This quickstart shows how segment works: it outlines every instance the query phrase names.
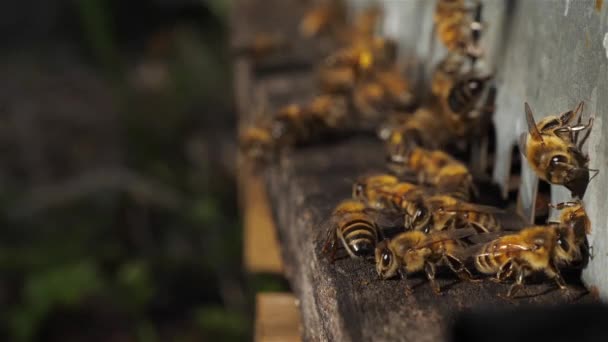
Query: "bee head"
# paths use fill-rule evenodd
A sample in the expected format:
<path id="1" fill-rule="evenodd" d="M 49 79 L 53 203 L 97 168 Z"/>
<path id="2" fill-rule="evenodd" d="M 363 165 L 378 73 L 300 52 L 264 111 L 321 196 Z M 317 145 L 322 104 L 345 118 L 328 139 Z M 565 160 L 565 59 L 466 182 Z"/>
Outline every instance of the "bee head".
<path id="1" fill-rule="evenodd" d="M 395 255 L 388 245 L 388 240 L 384 240 L 379 243 L 376 248 L 375 252 L 376 270 L 378 275 L 380 279 L 387 279 L 392 277 L 396 275 L 399 266 L 398 261 Z"/>

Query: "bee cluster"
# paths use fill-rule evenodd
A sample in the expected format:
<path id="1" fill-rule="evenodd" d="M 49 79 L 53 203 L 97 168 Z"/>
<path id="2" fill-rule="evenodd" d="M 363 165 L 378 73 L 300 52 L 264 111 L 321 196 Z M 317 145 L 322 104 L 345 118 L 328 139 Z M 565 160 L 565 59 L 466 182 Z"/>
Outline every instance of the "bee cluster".
<path id="1" fill-rule="evenodd" d="M 329 37 L 334 48 L 316 67 L 317 95 L 305 104 L 293 103 L 278 109 L 275 113 L 244 129 L 240 135 L 241 152 L 250 159 L 265 162 L 273 158 L 280 150 L 318 140 L 323 137 L 370 129 L 377 126 L 387 116 L 384 114 L 396 110 L 408 111 L 414 107 L 414 97 L 410 92 L 410 87 L 406 78 L 402 76 L 397 67 L 397 46 L 394 41 L 374 34 L 375 29 L 381 17 L 380 7 L 372 7 L 359 14 L 350 25 L 346 25 L 343 7 L 339 2 L 330 2 L 312 9 L 302 20 L 300 27 L 302 35 L 306 37 Z"/>
<path id="2" fill-rule="evenodd" d="M 581 150 L 594 122 L 582 123 L 583 104 L 561 114 L 546 117 L 536 124 L 529 105 L 524 104 L 528 129 L 520 140 L 520 149 L 533 170 L 541 179 L 551 184 L 562 185 L 571 190 L 574 200 L 550 206 L 562 211 L 559 221 L 528 226 L 523 219 L 516 224 L 508 224 L 505 218 L 516 215 L 503 209 L 478 203 L 480 196 L 471 167 L 455 156 L 464 149 L 472 153 L 476 142 L 487 139 L 495 104 L 496 90 L 492 83 L 492 73 L 482 72 L 484 53 L 480 40 L 483 27 L 481 1 L 470 3 L 464 0 L 438 0 L 434 17 L 436 37 L 446 48 L 447 54 L 436 66 L 422 95 L 414 96 L 406 79 L 397 68 L 397 47 L 394 41 L 373 34 L 382 13 L 375 7 L 363 12 L 350 26 L 345 24 L 343 10 L 332 2 L 313 9 L 301 22 L 302 33 L 308 37 L 331 36 L 337 48 L 318 67 L 317 75 L 320 94 L 305 106 L 293 104 L 280 109 L 273 115 L 269 124 L 249 127 L 241 136 L 241 151 L 254 160 L 267 159 L 280 149 L 313 140 L 320 135 L 337 133 L 342 129 L 371 122 L 377 123 L 379 137 L 384 141 L 387 159 L 386 172 L 362 175 L 353 183 L 352 196 L 336 206 L 329 220 L 323 251 L 333 263 L 341 247 L 350 257 L 374 261 L 378 276 L 383 279 L 399 276 L 405 280 L 410 274 L 423 272 L 436 293 L 441 291 L 435 277 L 437 267 L 446 267 L 464 281 L 482 281 L 486 275 L 495 282 L 514 280 L 506 295 L 512 298 L 523 286 L 525 278 L 534 273 L 543 273 L 563 290 L 569 289 L 560 273 L 561 268 L 583 261 L 588 252 L 586 238 L 591 226 L 581 199 L 590 180 L 589 158 Z"/>

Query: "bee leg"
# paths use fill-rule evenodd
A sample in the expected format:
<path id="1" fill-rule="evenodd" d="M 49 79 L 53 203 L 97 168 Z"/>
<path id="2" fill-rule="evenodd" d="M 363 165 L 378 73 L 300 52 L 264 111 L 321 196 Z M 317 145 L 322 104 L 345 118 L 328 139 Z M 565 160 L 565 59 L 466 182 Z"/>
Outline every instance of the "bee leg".
<path id="1" fill-rule="evenodd" d="M 407 279 L 407 273 L 403 268 L 399 268 L 397 271 L 398 274 L 400 278 L 404 281 L 405 285 L 405 292 L 406 296 L 412 295 L 413 294 L 413 290 L 411 286 L 408 284 Z"/>
<path id="2" fill-rule="evenodd" d="M 525 273 L 523 267 L 519 267 L 517 271 L 517 274 L 516 281 L 509 289 L 506 296 L 508 298 L 513 298 L 516 293 L 517 292 L 523 287 L 524 283 L 524 277 Z"/>
<path id="3" fill-rule="evenodd" d="M 593 125 L 593 118 L 590 118 L 589 122 L 587 125 L 587 129 L 584 136 L 583 137 L 580 141 L 579 143 L 578 138 L 578 134 L 579 134 L 578 130 L 575 134 L 575 138 L 574 141 L 577 146 L 578 149 L 580 150 L 588 138 L 591 132 L 591 128 Z"/>
<path id="4" fill-rule="evenodd" d="M 560 290 L 565 291 L 569 291 L 569 289 L 558 268 L 552 263 L 551 262 L 549 266 L 546 270 L 545 273 L 546 273 L 548 277 L 553 278 Z"/>
<path id="5" fill-rule="evenodd" d="M 507 262 L 501 266 L 495 277 L 496 278 L 490 278 L 491 281 L 498 283 L 502 283 L 512 275 L 514 267 L 512 262 Z"/>
<path id="6" fill-rule="evenodd" d="M 465 267 L 464 263 L 455 257 L 451 255 L 445 255 L 444 260 L 450 269 L 462 280 L 472 282 L 479 282 L 483 280 L 476 278 L 475 279 L 472 275 L 469 270 Z"/>
<path id="7" fill-rule="evenodd" d="M 425 272 L 432 288 L 436 295 L 442 295 L 441 290 L 435 278 L 435 265 L 429 262 L 425 262 Z"/>

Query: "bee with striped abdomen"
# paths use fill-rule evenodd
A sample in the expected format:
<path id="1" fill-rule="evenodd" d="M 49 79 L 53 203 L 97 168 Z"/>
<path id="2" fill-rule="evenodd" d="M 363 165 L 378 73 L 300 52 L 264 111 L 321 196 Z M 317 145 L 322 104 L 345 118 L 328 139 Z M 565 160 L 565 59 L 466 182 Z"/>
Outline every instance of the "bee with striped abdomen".
<path id="1" fill-rule="evenodd" d="M 566 265 L 579 258 L 581 251 L 575 237 L 574 230 L 570 227 L 562 225 L 530 226 L 515 234 L 506 235 L 498 238 L 482 246 L 480 251 L 474 254 L 475 266 L 480 273 L 496 275 L 494 280 L 501 282 L 512 277 L 515 279 L 515 283 L 508 290 L 507 297 L 511 297 L 523 287 L 525 277 L 535 272 L 543 272 L 550 278 L 554 280 L 560 289 L 567 290 L 567 286 L 559 271 L 558 266 Z"/>
<path id="2" fill-rule="evenodd" d="M 408 274 L 424 271 L 435 293 L 440 294 L 441 290 L 435 279 L 436 266 L 441 265 L 447 266 L 463 280 L 474 280 L 465 266 L 461 256 L 465 249 L 465 244 L 459 240 L 476 233 L 472 230 L 454 230 L 450 231 L 439 231 L 428 234 L 418 231 L 410 231 L 402 233 L 389 240 L 382 240 L 375 249 L 376 271 L 381 279 L 387 279 L 399 275 L 405 280 Z M 413 290 L 406 283 L 408 294 Z"/>
<path id="3" fill-rule="evenodd" d="M 373 218 L 365 204 L 356 200 L 345 200 L 338 205 L 334 210 L 330 219 L 327 231 L 327 238 L 322 251 L 325 253 L 331 252 L 330 257 L 331 262 L 335 261 L 335 256 L 340 243 L 351 257 L 356 258 L 363 258 L 372 256 L 378 239 L 378 228 Z"/>

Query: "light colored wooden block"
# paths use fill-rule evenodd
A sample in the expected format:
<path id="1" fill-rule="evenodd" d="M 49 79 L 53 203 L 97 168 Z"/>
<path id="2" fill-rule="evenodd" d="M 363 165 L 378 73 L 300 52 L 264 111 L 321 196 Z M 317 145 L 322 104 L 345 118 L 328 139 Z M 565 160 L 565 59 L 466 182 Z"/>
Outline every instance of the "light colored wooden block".
<path id="1" fill-rule="evenodd" d="M 297 342 L 301 341 L 300 324 L 300 318 L 298 309 L 296 303 L 296 298 L 290 293 L 283 293 L 277 292 L 275 293 L 257 293 L 256 301 L 255 342 Z"/>

